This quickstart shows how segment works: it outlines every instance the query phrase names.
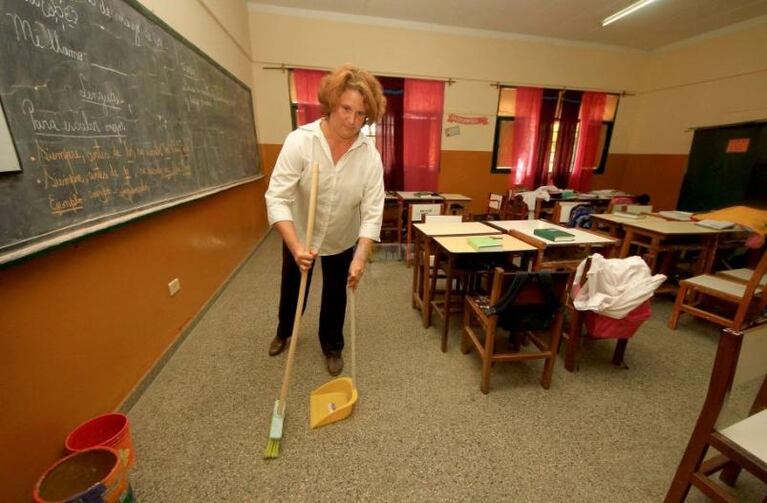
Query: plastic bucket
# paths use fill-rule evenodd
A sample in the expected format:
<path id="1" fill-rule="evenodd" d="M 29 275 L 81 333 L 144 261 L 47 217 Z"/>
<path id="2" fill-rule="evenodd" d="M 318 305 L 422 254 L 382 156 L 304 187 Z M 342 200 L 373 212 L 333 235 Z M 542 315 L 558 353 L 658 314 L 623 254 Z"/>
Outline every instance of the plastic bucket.
<path id="1" fill-rule="evenodd" d="M 124 466 L 129 469 L 135 464 L 135 455 L 132 442 L 128 417 L 121 413 L 107 413 L 84 422 L 72 431 L 65 439 L 65 447 L 73 453 L 97 446 L 105 446 L 115 448 Z"/>
<path id="2" fill-rule="evenodd" d="M 37 482 L 33 491 L 33 498 L 36 503 L 84 502 L 93 503 L 128 503 L 134 501 L 132 491 L 127 478 L 127 470 L 120 460 L 118 452 L 110 447 L 95 447 L 71 454 L 58 461 L 43 474 Z"/>

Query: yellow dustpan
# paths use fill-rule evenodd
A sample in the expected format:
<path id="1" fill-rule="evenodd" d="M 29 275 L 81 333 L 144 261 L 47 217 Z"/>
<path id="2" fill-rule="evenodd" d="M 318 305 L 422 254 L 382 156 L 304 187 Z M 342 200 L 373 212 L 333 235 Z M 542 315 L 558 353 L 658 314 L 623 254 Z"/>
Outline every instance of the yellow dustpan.
<path id="1" fill-rule="evenodd" d="M 347 418 L 352 412 L 358 397 L 358 393 L 354 384 L 356 369 L 355 341 L 356 337 L 355 308 L 355 296 L 354 291 L 350 289 L 351 333 L 351 358 L 352 378 L 346 377 L 337 378 L 315 389 L 310 396 L 310 427 L 314 429 Z"/>

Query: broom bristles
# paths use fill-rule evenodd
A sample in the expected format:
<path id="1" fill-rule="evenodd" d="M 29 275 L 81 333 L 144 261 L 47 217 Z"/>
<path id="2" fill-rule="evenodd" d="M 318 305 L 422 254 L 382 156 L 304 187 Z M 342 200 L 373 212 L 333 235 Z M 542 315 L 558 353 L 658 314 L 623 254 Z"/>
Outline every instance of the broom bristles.
<path id="1" fill-rule="evenodd" d="M 270 438 L 267 443 L 264 453 L 264 459 L 272 459 L 277 458 L 279 454 L 280 444 L 280 439 L 272 439 Z"/>

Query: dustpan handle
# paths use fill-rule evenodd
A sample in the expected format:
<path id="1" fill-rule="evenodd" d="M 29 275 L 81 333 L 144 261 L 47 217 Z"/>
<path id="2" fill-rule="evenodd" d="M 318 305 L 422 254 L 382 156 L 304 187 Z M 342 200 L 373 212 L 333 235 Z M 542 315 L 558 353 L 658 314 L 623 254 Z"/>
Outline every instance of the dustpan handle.
<path id="1" fill-rule="evenodd" d="M 280 390 L 279 398 L 281 409 L 280 413 L 284 416 L 286 405 L 286 400 L 291 371 L 300 328 L 301 318 L 308 278 L 308 271 L 302 271 L 301 276 L 292 332 L 288 351 L 288 355 L 284 373 L 283 380 Z M 312 242 L 315 217 L 319 178 L 319 165 L 315 161 L 311 166 L 311 183 L 310 196 L 305 246 L 310 249 Z"/>

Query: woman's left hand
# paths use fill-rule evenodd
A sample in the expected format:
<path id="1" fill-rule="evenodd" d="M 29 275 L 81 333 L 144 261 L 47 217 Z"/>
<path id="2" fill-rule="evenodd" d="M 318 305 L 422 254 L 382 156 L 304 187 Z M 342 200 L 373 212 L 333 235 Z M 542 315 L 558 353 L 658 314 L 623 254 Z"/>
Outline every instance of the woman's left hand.
<path id="1" fill-rule="evenodd" d="M 362 260 L 355 257 L 352 261 L 349 269 L 347 281 L 347 287 L 353 289 L 351 290 L 356 290 L 357 287 L 361 278 L 364 273 L 365 266 L 366 264 L 365 260 Z"/>

